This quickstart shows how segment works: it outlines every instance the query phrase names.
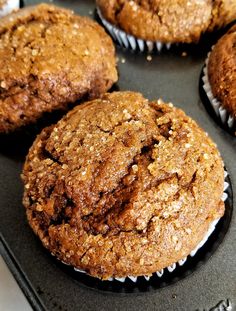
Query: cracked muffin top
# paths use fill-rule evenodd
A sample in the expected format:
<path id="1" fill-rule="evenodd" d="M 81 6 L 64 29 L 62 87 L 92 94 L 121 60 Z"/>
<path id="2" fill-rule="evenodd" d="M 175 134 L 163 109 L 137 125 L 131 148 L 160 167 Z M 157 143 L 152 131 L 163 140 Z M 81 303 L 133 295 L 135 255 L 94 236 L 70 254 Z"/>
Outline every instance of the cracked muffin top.
<path id="1" fill-rule="evenodd" d="M 170 265 L 187 256 L 203 238 L 211 223 L 222 216 L 224 212 L 224 204 L 222 200 L 224 177 L 223 164 L 216 146 L 202 129 L 182 111 L 160 100 L 150 102 L 139 93 L 129 92 L 118 92 L 104 95 L 99 99 L 77 106 L 56 124 L 43 130 L 34 143 L 30 150 L 25 163 L 22 175 L 24 183 L 24 196 L 23 200 L 29 223 L 46 248 L 64 262 L 86 271 L 91 275 L 105 280 L 111 277 L 116 277 L 148 275 Z"/>
<path id="2" fill-rule="evenodd" d="M 91 98 L 97 97 L 108 90 L 117 79 L 114 47 L 110 38 L 98 24 L 88 18 L 74 15 L 72 11 L 46 4 L 42 4 L 34 7 L 27 7 L 0 20 L 0 132 L 8 132 L 29 123 L 34 122 L 46 112 L 67 107 L 68 103 L 77 101 L 85 96 Z"/>
<path id="3" fill-rule="evenodd" d="M 199 41 L 200 37 L 203 32 L 209 31 L 224 26 L 236 18 L 236 0 L 172 0 L 97 0 L 97 5 L 101 12 L 104 18 L 126 32 L 144 40 L 159 41 L 166 43 L 175 43 L 179 42 L 188 43 Z"/>
<path id="4" fill-rule="evenodd" d="M 212 90 L 213 94 L 222 104 L 229 113 L 236 119 L 236 24 L 220 39 L 214 47 L 211 53 L 209 58 L 208 69 L 209 80 Z"/>

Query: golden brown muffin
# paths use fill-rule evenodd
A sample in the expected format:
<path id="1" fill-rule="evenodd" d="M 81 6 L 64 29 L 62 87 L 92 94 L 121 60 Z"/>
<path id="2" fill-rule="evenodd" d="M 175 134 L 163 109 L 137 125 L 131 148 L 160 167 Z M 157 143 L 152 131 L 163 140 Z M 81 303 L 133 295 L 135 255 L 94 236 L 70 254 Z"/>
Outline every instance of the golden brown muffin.
<path id="1" fill-rule="evenodd" d="M 29 223 L 46 248 L 61 260 L 103 280 L 113 277 L 148 275 L 170 265 L 187 256 L 203 238 L 211 223 L 224 214 L 224 204 L 221 199 L 223 192 L 224 176 L 223 163 L 215 145 L 202 129 L 182 111 L 159 100 L 150 102 L 139 93 L 127 92 L 118 92 L 110 94 L 105 94 L 102 98 L 77 106 L 56 124 L 43 130 L 32 146 L 26 160 L 22 176 L 25 188 L 23 202 L 26 210 Z"/>
<path id="2" fill-rule="evenodd" d="M 144 0 L 97 0 L 97 5 L 105 19 L 117 26 L 129 34 L 141 39 L 155 41 L 160 41 L 164 43 L 174 43 L 181 42 L 186 43 L 197 42 L 203 32 L 209 31 L 224 26 L 236 18 L 236 0 L 172 0 L 152 0 L 148 1 Z"/>
<path id="3" fill-rule="evenodd" d="M 213 95 L 220 101 L 225 109 L 236 119 L 236 24 L 220 39 L 214 47 L 210 55 L 208 65 L 208 76 L 212 91 Z"/>
<path id="4" fill-rule="evenodd" d="M 77 101 L 85 96 L 92 98 L 96 97 L 108 90 L 117 79 L 114 47 L 110 38 L 98 24 L 88 18 L 74 15 L 72 11 L 45 4 L 23 9 L 0 20 L 0 132 L 8 132 L 29 123 L 34 122 L 46 112 L 67 107 L 68 103 Z"/>

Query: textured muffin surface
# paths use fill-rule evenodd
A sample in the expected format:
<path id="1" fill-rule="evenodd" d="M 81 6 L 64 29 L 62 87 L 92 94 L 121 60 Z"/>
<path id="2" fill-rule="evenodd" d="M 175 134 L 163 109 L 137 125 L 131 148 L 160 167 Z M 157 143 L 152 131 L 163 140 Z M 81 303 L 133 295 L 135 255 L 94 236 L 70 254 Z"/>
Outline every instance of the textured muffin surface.
<path id="1" fill-rule="evenodd" d="M 208 70 L 209 81 L 212 89 L 213 94 L 222 104 L 229 113 L 236 119 L 236 26 L 233 26 L 217 43 L 214 47 L 209 57 Z"/>
<path id="2" fill-rule="evenodd" d="M 126 92 L 118 92 L 105 95 L 100 99 L 77 106 L 55 125 L 43 130 L 32 146 L 26 160 L 22 176 L 25 186 L 23 201 L 29 222 L 34 231 L 40 238 L 46 248 L 61 260 L 87 272 L 93 276 L 101 278 L 147 275 L 159 270 L 187 256 L 203 238 L 213 220 L 223 216 L 224 206 L 222 200 L 224 177 L 222 161 L 215 145 L 193 120 L 185 115 L 182 111 L 160 101 L 148 102 L 140 93 Z"/>
<path id="3" fill-rule="evenodd" d="M 66 108 L 69 103 L 80 99 L 85 96 L 93 98 L 107 91 L 117 79 L 114 50 L 111 39 L 98 24 L 87 18 L 74 15 L 72 11 L 59 8 L 51 5 L 42 4 L 37 6 L 23 9 L 0 20 L 0 132 L 7 132 L 34 121 L 41 117 L 44 112 L 49 112 L 53 110 Z"/>
<path id="4" fill-rule="evenodd" d="M 212 1 L 206 0 L 153 0 L 149 1 L 143 0 L 97 0 L 97 4 L 100 10 L 105 19 L 124 30 L 126 32 L 144 40 L 148 40 L 166 42 L 186 42 L 184 43 L 196 42 L 199 40 L 202 33 L 208 31 L 224 26 L 236 18 L 236 4 L 235 0 L 216 0 Z"/>

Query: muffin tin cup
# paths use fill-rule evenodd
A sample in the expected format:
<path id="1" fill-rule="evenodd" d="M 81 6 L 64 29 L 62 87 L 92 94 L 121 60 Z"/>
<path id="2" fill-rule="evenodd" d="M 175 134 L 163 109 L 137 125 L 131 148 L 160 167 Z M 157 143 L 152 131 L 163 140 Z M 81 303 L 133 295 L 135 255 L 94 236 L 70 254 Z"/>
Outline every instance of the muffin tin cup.
<path id="1" fill-rule="evenodd" d="M 16 10 L 20 8 L 20 0 L 7 0 L 6 2 L 0 10 L 0 17 L 2 17 L 10 13 L 14 10 Z"/>
<path id="2" fill-rule="evenodd" d="M 210 104 L 215 114 L 215 115 L 221 124 L 222 125 L 226 127 L 230 132 L 234 131 L 236 127 L 236 121 L 234 117 L 224 108 L 222 103 L 216 98 L 214 97 L 210 83 L 208 73 L 208 67 L 209 59 L 211 52 L 209 52 L 207 58 L 205 62 L 205 65 L 203 69 L 203 73 L 202 80 L 203 84 L 202 86 L 204 90 Z M 212 51 L 214 47 L 213 45 L 212 49 Z"/>
<path id="3" fill-rule="evenodd" d="M 167 272 L 172 273 L 179 266 L 183 266 L 187 261 L 189 256 L 190 257 L 194 257 L 200 248 L 205 245 L 205 244 L 214 231 L 220 219 L 221 218 L 218 218 L 213 221 L 210 225 L 207 232 L 204 237 L 198 245 L 192 250 L 188 256 L 169 266 L 159 271 L 155 272 L 150 276 L 142 276 L 136 277 L 138 276 L 116 277 L 112 277 L 107 280 L 111 282 L 116 281 L 123 283 L 127 281 L 128 279 L 135 283 L 138 281 L 138 278 L 142 278 L 143 280 L 148 281 L 155 275 L 160 278 L 165 274 L 163 273 Z M 228 193 L 226 192 L 229 187 L 229 183 L 226 180 L 228 174 L 226 170 L 224 172 L 224 179 L 225 177 L 224 186 L 224 191 L 222 197 L 222 201 L 226 201 L 228 197 Z M 91 276 L 85 272 L 86 271 L 80 269 L 74 268 L 75 273 L 76 272 L 85 274 L 89 276 Z M 62 261 L 63 264 L 68 265 L 68 264 Z"/>
<path id="4" fill-rule="evenodd" d="M 134 52 L 146 52 L 151 53 L 156 52 L 160 52 L 165 49 L 169 50 L 172 44 L 173 43 L 165 43 L 158 41 L 156 41 L 144 40 L 140 38 L 136 38 L 136 37 L 130 34 L 128 34 L 124 31 L 117 27 L 113 25 L 104 18 L 99 8 L 97 8 L 97 13 L 103 25 L 115 41 L 119 43 L 120 46 L 133 51 Z"/>

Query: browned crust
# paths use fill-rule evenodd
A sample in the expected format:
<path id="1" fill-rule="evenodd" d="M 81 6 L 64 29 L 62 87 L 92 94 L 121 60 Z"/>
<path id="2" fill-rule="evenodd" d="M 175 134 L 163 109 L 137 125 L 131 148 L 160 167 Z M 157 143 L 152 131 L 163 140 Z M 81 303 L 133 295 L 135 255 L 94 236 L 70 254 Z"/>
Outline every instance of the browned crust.
<path id="1" fill-rule="evenodd" d="M 96 97 L 108 90 L 117 79 L 115 52 L 111 39 L 98 24 L 87 18 L 74 15 L 72 11 L 59 8 L 51 5 L 42 4 L 34 7 L 27 7 L 0 20 L 0 132 L 7 132 L 37 120 L 45 112 L 49 112 L 53 110 L 66 108 L 69 102 L 74 102 L 85 96 L 92 98 Z"/>
<path id="2" fill-rule="evenodd" d="M 209 57 L 208 70 L 209 81 L 212 89 L 213 94 L 222 104 L 229 113 L 236 119 L 236 25 L 229 30 L 229 32 L 220 39 L 215 46 Z"/>
<path id="3" fill-rule="evenodd" d="M 61 260 L 87 272 L 93 276 L 101 278 L 147 275 L 159 270 L 187 256 L 202 239 L 212 221 L 222 216 L 224 212 L 224 205 L 221 199 L 224 180 L 223 164 L 215 145 L 191 118 L 186 116 L 184 112 L 161 102 L 148 102 L 141 94 L 129 92 L 118 92 L 105 95 L 100 99 L 76 107 L 70 112 L 56 125 L 45 129 L 37 138 L 27 156 L 22 176 L 25 187 L 23 203 L 26 208 L 29 223 L 46 248 Z"/>
<path id="4" fill-rule="evenodd" d="M 203 1 L 189 0 L 137 0 L 97 0 L 97 5 L 100 9 L 104 18 L 113 24 L 119 27 L 128 33 L 145 40 L 157 41 L 175 43 L 180 42 L 189 43 L 198 41 L 202 33 L 208 31 L 224 26 L 236 18 L 236 4 L 235 0 L 216 0 L 212 1 L 208 0 Z"/>

